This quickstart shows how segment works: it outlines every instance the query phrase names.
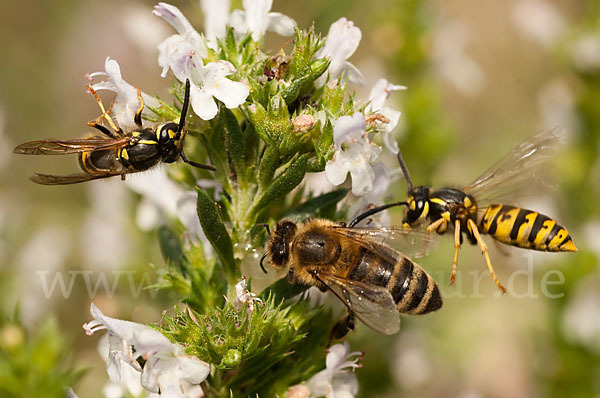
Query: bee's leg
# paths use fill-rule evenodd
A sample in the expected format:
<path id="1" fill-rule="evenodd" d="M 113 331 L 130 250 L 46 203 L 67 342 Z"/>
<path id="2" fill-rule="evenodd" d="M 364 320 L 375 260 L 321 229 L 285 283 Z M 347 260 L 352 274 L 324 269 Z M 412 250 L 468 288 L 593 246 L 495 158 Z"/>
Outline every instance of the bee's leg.
<path id="1" fill-rule="evenodd" d="M 99 96 L 95 90 L 89 84 L 86 89 L 93 95 L 97 102 L 102 112 L 102 113 L 97 119 L 87 124 L 93 127 L 97 128 L 105 134 L 109 130 L 105 128 L 103 129 L 98 127 L 99 123 L 102 119 L 106 119 L 111 127 L 115 132 L 107 134 L 113 138 L 118 138 L 124 135 L 120 128 L 116 126 L 109 114 L 112 108 L 114 102 L 112 103 L 108 110 L 106 110 Z"/>
<path id="2" fill-rule="evenodd" d="M 431 233 L 437 230 L 439 226 L 447 222 L 444 218 L 440 218 L 430 224 L 426 229 L 426 235 L 424 245 L 422 251 L 417 254 L 417 257 L 424 257 L 427 251 L 427 249 Z"/>
<path id="3" fill-rule="evenodd" d="M 461 244 L 461 231 L 460 220 L 456 218 L 455 223 L 455 250 L 452 267 L 450 285 L 454 285 L 457 271 L 458 254 Z"/>
<path id="4" fill-rule="evenodd" d="M 141 130 L 142 126 L 142 114 L 145 104 L 144 106 L 144 101 L 142 97 L 140 88 L 138 86 L 137 89 L 137 95 L 140 106 L 138 110 L 136 112 L 134 117 L 134 121 L 136 124 Z"/>
<path id="5" fill-rule="evenodd" d="M 504 293 L 506 293 L 506 289 L 502 286 L 498 279 L 492 266 L 488 251 L 487 246 L 481 237 L 479 232 L 477 226 L 473 220 L 468 219 L 467 223 L 470 228 L 482 251 L 485 257 L 488 268 L 494 281 L 499 289 Z"/>
<path id="6" fill-rule="evenodd" d="M 328 343 L 328 347 L 331 346 L 331 343 L 344 337 L 349 333 L 354 330 L 355 324 L 355 316 L 353 312 L 349 312 L 346 317 L 337 322 L 332 329 L 329 339 Z"/>

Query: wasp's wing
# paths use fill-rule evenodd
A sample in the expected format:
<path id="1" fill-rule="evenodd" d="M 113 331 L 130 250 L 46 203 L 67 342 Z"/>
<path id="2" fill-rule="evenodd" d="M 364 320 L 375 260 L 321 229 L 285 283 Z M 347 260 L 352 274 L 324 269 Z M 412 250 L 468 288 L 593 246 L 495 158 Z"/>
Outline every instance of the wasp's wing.
<path id="1" fill-rule="evenodd" d="M 319 273 L 319 278 L 348 308 L 359 320 L 369 327 L 384 334 L 390 335 L 398 332 L 400 324 L 399 314 L 396 305 L 390 292 L 385 288 L 348 279 L 325 273 Z"/>
<path id="2" fill-rule="evenodd" d="M 409 228 L 395 227 L 351 228 L 341 227 L 333 227 L 333 231 L 342 237 L 350 239 L 371 251 L 382 252 L 388 252 L 390 248 L 412 257 L 422 257 L 431 249 L 437 246 L 438 241 L 433 239 L 431 235 L 423 231 Z M 397 255 L 387 259 L 391 261 L 397 261 Z"/>
<path id="3" fill-rule="evenodd" d="M 37 155 L 55 155 L 77 153 L 100 150 L 109 150 L 123 147 L 130 143 L 131 137 L 118 138 L 120 139 L 105 139 L 95 138 L 67 140 L 40 140 L 27 142 L 19 145 L 14 149 L 14 153 L 20 154 Z"/>
<path id="4" fill-rule="evenodd" d="M 475 197 L 478 201 L 491 202 L 493 198 L 511 194 L 521 189 L 525 183 L 531 183 L 540 171 L 542 166 L 554 155 L 556 151 L 566 140 L 566 131 L 558 128 L 548 128 L 531 137 L 517 146 L 508 154 L 470 184 L 462 188 L 465 192 Z"/>
<path id="5" fill-rule="evenodd" d="M 107 171 L 106 173 L 100 174 L 93 175 L 93 174 L 82 173 L 60 176 L 45 174 L 36 173 L 29 178 L 34 182 L 43 185 L 66 185 L 84 182 L 99 179 L 111 177 L 119 175 L 123 175 L 123 172 L 111 172 Z"/>

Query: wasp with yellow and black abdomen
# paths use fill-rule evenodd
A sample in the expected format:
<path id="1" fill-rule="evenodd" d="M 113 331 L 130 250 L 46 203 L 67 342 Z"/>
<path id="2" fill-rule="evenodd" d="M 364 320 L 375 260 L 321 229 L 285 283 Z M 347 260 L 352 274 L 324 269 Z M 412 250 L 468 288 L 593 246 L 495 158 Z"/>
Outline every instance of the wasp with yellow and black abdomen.
<path id="1" fill-rule="evenodd" d="M 403 223 L 404 227 L 411 228 L 429 223 L 426 228 L 427 233 L 437 232 L 439 234 L 454 233 L 455 251 L 452 265 L 451 284 L 455 281 L 459 249 L 465 235 L 470 243 L 479 245 L 485 257 L 487 266 L 497 286 L 504 292 L 506 291 L 496 276 L 488 252 L 487 247 L 480 234 L 487 234 L 499 242 L 527 249 L 554 252 L 573 252 L 577 250 L 567 229 L 551 218 L 536 211 L 509 205 L 495 203 L 499 197 L 531 179 L 533 174 L 551 157 L 564 140 L 564 131 L 557 129 L 547 129 L 517 146 L 507 155 L 472 183 L 460 189 L 448 188 L 433 190 L 425 186 L 413 186 L 408 169 L 400 153 L 398 155 L 400 166 L 407 181 L 407 200 L 382 206 L 371 210 L 365 217 L 393 206 L 404 205 L 406 208 Z"/>
<path id="2" fill-rule="evenodd" d="M 185 86 L 185 93 L 179 123 L 171 122 L 163 123 L 154 128 L 142 128 L 142 112 L 144 108 L 144 102 L 139 89 L 137 94 L 140 106 L 134 116 L 134 121 L 138 129 L 126 132 L 116 126 L 109 114 L 111 109 L 106 110 L 101 100 L 92 87 L 88 85 L 88 90 L 97 101 L 102 113 L 97 119 L 87 124 L 100 131 L 103 135 L 80 139 L 68 140 L 40 140 L 27 142 L 17 146 L 13 152 L 18 154 L 41 155 L 79 154 L 79 163 L 82 173 L 61 176 L 36 173 L 31 177 L 31 181 L 44 185 L 66 185 L 115 176 L 120 176 L 124 180 L 126 175 L 147 170 L 161 162 L 172 163 L 180 158 L 186 163 L 202 169 L 215 170 L 213 166 L 197 163 L 188 159 L 183 150 L 183 144 L 186 133 L 184 129 L 186 115 L 189 104 L 190 84 L 188 79 Z M 102 124 L 103 119 L 107 121 L 111 129 Z"/>

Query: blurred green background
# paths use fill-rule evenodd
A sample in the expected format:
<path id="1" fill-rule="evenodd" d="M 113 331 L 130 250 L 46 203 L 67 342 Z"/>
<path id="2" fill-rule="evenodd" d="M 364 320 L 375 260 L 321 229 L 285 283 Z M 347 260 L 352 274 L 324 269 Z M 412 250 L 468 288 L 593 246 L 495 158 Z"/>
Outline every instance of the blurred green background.
<path id="1" fill-rule="evenodd" d="M 465 246 L 460 254 L 458 283 L 447 287 L 453 249 L 451 238 L 442 239 L 438 251 L 419 261 L 437 280 L 444 292 L 445 304 L 440 312 L 423 317 L 403 318 L 403 328 L 397 336 L 381 336 L 363 327 L 350 339 L 352 349 L 365 351 L 364 367 L 358 370 L 361 397 L 471 397 L 600 396 L 600 211 L 598 205 L 600 197 L 600 2 L 590 1 L 495 0 L 375 0 L 367 2 L 357 0 L 303 1 L 275 0 L 273 9 L 294 18 L 302 28 L 314 22 L 316 31 L 326 34 L 330 24 L 343 15 L 354 22 L 363 32 L 361 45 L 350 61 L 362 71 L 369 83 L 358 91 L 364 98 L 380 76 L 409 88 L 391 98 L 402 113 L 398 138 L 415 183 L 465 185 L 518 143 L 544 126 L 559 125 L 570 130 L 568 145 L 557 158 L 550 185 L 523 194 L 522 204 L 550 215 L 568 227 L 580 252 L 573 254 L 538 254 L 510 248 L 499 250 L 490 242 L 491 255 L 498 275 L 511 294 L 499 298 L 477 247 Z M 159 78 L 156 45 L 173 32 L 170 27 L 151 14 L 153 1 L 30 1 L 8 3 L 0 18 L 0 47 L 4 53 L 0 68 L 0 309 L 0 369 L 5 369 L 22 343 L 13 326 L 22 323 L 31 342 L 37 332 L 49 334 L 43 321 L 52 317 L 57 330 L 69 340 L 74 353 L 62 362 L 90 370 L 74 387 L 81 397 L 97 397 L 107 377 L 104 363 L 96 351 L 97 338 L 85 337 L 80 324 L 89 320 L 90 288 L 104 275 L 108 285 L 100 285 L 93 299 L 106 313 L 135 321 L 160 321 L 161 311 L 175 304 L 175 299 L 142 291 L 135 298 L 130 287 L 148 286 L 153 280 L 149 263 L 162 264 L 154 233 L 141 231 L 134 222 L 138 198 L 116 180 L 62 187 L 46 187 L 33 184 L 27 178 L 33 171 L 68 172 L 76 168 L 75 158 L 14 156 L 11 149 L 22 141 L 45 138 L 73 139 L 89 131 L 85 123 L 98 115 L 97 105 L 85 91 L 85 73 L 103 70 L 106 56 L 119 60 L 124 78 L 147 92 L 165 96 L 170 80 Z M 203 18 L 195 0 L 175 3 L 200 31 Z M 70 293 L 63 297 L 58 284 L 52 294 L 45 294 L 59 270 Z M 400 180 L 388 199 L 404 199 L 405 185 Z M 276 50 L 285 39 L 270 35 L 266 44 Z M 400 212 L 393 214 L 394 223 L 401 222 Z M 2 383 L 24 382 L 17 377 Z"/>

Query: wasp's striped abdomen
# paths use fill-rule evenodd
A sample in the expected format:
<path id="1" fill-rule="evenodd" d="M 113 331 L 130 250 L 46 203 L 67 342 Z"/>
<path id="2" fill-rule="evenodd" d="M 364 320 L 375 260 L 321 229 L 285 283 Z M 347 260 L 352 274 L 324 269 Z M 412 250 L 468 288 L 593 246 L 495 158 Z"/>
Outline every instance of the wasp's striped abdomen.
<path id="1" fill-rule="evenodd" d="M 428 313 L 439 309 L 442 305 L 442 301 L 438 286 L 433 279 L 418 265 L 405 256 L 394 256 L 396 262 L 391 262 L 377 253 L 361 247 L 354 264 L 349 271 L 347 278 L 349 279 L 384 287 L 391 293 L 400 313 L 415 315 Z"/>
<path id="2" fill-rule="evenodd" d="M 497 240 L 503 243 L 523 248 L 552 252 L 577 250 L 567 229 L 559 224 L 554 220 L 538 212 L 507 205 L 490 205 L 480 223 L 480 232 L 488 234 Z"/>

